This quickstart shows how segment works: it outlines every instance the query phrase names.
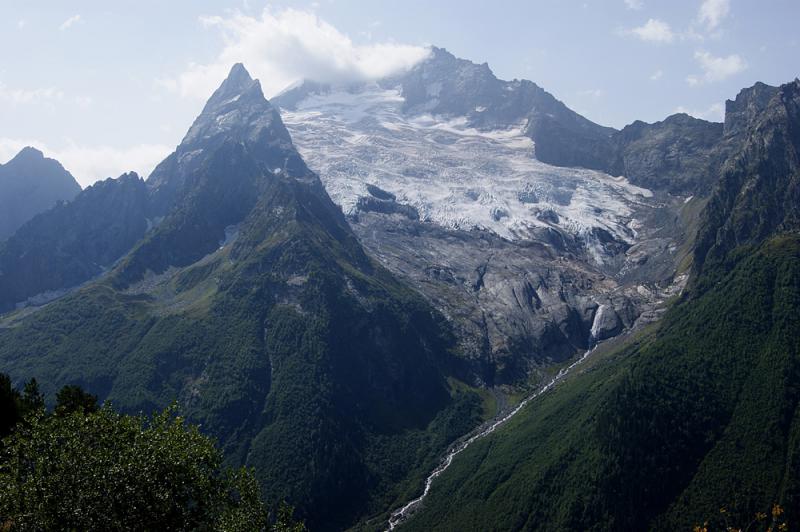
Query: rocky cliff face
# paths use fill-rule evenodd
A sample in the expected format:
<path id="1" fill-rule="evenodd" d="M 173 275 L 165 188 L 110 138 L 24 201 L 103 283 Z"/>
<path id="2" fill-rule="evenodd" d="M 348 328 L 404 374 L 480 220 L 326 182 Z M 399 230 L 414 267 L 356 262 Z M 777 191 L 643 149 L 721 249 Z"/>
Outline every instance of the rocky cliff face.
<path id="1" fill-rule="evenodd" d="M 705 263 L 722 261 L 736 247 L 757 244 L 771 234 L 798 230 L 800 226 L 800 215 L 797 208 L 800 203 L 800 81 L 796 80 L 777 89 L 760 83 L 741 92 L 734 101 L 729 101 L 727 107 L 731 116 L 726 115 L 725 132 L 730 144 L 736 146 L 735 152 L 722 166 L 720 179 L 710 199 L 700 225 L 694 263 L 696 271 L 701 271 Z"/>
<path id="2" fill-rule="evenodd" d="M 148 219 L 148 195 L 143 179 L 132 173 L 97 183 L 82 192 L 71 202 L 58 205 L 27 222 L 8 240 L 0 244 L 0 312 L 31 304 L 41 304 L 61 295 L 67 290 L 87 281 L 107 270 L 143 236 L 151 223 Z"/>
<path id="3" fill-rule="evenodd" d="M 654 190 L 663 190 L 675 195 L 708 195 L 713 185 L 716 168 L 722 157 L 716 149 L 723 136 L 723 124 L 709 122 L 691 117 L 685 114 L 677 114 L 657 123 L 649 124 L 639 121 L 627 126 L 614 135 L 615 150 L 619 157 L 609 170 L 615 175 L 624 175 L 633 183 Z"/>
<path id="4" fill-rule="evenodd" d="M 746 133 L 748 128 L 768 106 L 772 98 L 779 92 L 779 88 L 759 82 L 752 87 L 742 90 L 735 99 L 726 101 L 726 107 L 724 125 L 724 132 L 727 137 L 735 136 Z"/>
<path id="5" fill-rule="evenodd" d="M 10 161 L 4 165 L 0 165 L 0 241 L 9 237 L 21 226 L 37 214 L 45 211 L 62 201 L 68 201 L 74 198 L 82 189 L 70 173 L 57 161 L 44 157 L 41 151 L 31 147 L 27 147 L 22 150 Z"/>
<path id="6" fill-rule="evenodd" d="M 472 232 L 448 230 L 404 217 L 361 212 L 353 226 L 359 238 L 371 254 L 418 290 L 445 314 L 456 330 L 460 343 L 460 352 L 470 368 L 465 377 L 485 385 L 523 382 L 547 365 L 568 359 L 576 353 L 633 325 L 647 306 L 657 303 L 659 289 L 654 287 L 652 293 L 626 288 L 617 281 L 578 261 L 565 258 L 570 252 L 541 240 L 531 240 L 520 243 L 510 242 L 490 233 L 476 234 Z M 549 235 L 558 246 L 564 245 L 559 234 L 554 232 Z"/>

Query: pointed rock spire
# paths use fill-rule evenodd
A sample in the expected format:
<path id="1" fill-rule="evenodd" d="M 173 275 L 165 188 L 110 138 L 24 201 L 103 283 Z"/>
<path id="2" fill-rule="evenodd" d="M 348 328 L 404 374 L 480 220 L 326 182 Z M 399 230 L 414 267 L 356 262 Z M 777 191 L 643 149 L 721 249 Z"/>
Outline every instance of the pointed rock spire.
<path id="1" fill-rule="evenodd" d="M 256 99 L 265 99 L 258 81 L 253 79 L 245 68 L 242 63 L 235 63 L 231 69 L 227 77 L 213 94 L 204 107 L 203 113 L 207 113 L 218 107 L 235 101 L 245 95 L 251 95 Z"/>
<path id="2" fill-rule="evenodd" d="M 249 73 L 246 69 L 242 63 L 235 63 L 232 67 L 226 80 L 226 83 L 249 83 L 253 81 Z"/>
<path id="3" fill-rule="evenodd" d="M 259 81 L 252 78 L 240 62 L 232 67 L 228 76 L 210 98 L 202 111 L 189 130 L 178 148 L 178 152 L 191 151 L 202 148 L 208 148 L 215 143 L 213 139 L 220 140 L 236 138 L 250 142 L 258 138 L 264 138 L 264 131 L 269 130 L 268 137 L 279 139 L 287 144 L 291 144 L 290 138 L 281 121 L 278 113 L 264 96 Z"/>
<path id="4" fill-rule="evenodd" d="M 176 151 L 156 167 L 148 179 L 148 184 L 154 195 L 155 212 L 166 212 L 194 182 L 194 176 L 198 171 L 208 172 L 214 161 L 228 160 L 232 149 L 270 174 L 300 177 L 310 173 L 296 150 L 276 108 L 264 97 L 259 81 L 253 79 L 240 62 L 232 67 L 228 76 L 213 94 L 186 134 Z"/>

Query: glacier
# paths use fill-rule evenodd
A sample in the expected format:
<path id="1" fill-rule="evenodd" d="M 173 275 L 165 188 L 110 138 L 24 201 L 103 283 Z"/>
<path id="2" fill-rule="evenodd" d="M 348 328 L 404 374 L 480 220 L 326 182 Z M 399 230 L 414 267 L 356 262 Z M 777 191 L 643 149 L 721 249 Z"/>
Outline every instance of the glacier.
<path id="1" fill-rule="evenodd" d="M 404 100 L 399 88 L 388 89 L 375 83 L 362 86 L 334 89 L 305 97 L 293 110 L 282 109 L 281 114 L 295 144 L 310 167 L 319 174 L 329 194 L 348 216 L 357 216 L 359 198 L 370 195 L 367 185 L 375 186 L 396 196 L 397 202 L 415 208 L 423 221 L 458 230 L 485 230 L 512 241 L 528 238 L 534 227 L 554 227 L 583 239 L 591 255 L 601 263 L 602 249 L 592 249 L 592 228 L 601 228 L 620 241 L 633 245 L 639 224 L 634 215 L 638 206 L 642 206 L 653 197 L 652 191 L 632 185 L 624 178 L 586 169 L 554 167 L 536 160 L 534 142 L 523 134 L 523 123 L 505 129 L 479 130 L 468 126 L 465 118 L 402 113 Z"/>

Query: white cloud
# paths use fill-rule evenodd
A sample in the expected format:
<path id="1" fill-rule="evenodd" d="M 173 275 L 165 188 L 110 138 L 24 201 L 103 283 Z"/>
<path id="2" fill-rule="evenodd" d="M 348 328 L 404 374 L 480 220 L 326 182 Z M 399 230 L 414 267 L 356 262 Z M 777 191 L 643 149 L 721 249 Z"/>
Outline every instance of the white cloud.
<path id="1" fill-rule="evenodd" d="M 605 91 L 601 89 L 586 89 L 588 90 L 579 91 L 577 95 L 594 100 L 601 99 L 605 95 Z"/>
<path id="2" fill-rule="evenodd" d="M 23 30 L 25 28 L 26 22 L 24 19 L 21 19 L 17 21 L 17 27 L 19 30 Z"/>
<path id="3" fill-rule="evenodd" d="M 627 31 L 626 33 L 635 36 L 644 41 L 662 43 L 670 43 L 677 37 L 667 22 L 651 18 L 643 26 L 637 27 Z"/>
<path id="4" fill-rule="evenodd" d="M 75 104 L 82 109 L 86 109 L 90 107 L 93 103 L 93 98 L 88 96 L 78 96 L 73 99 Z"/>
<path id="5" fill-rule="evenodd" d="M 374 80 L 409 68 L 427 56 L 429 52 L 425 47 L 392 43 L 354 44 L 351 39 L 311 11 L 288 9 L 276 12 L 266 8 L 256 17 L 237 12 L 227 17 L 215 16 L 199 19 L 204 26 L 221 30 L 225 45 L 215 60 L 206 64 L 189 64 L 185 71 L 174 77 L 156 80 L 157 85 L 182 95 L 204 99 L 208 97 L 224 78 L 234 63 L 242 62 L 253 76 L 259 79 L 267 96 L 271 96 L 300 79 L 313 79 L 320 82 L 344 82 Z"/>
<path id="6" fill-rule="evenodd" d="M 643 4 L 642 0 L 624 0 L 625 3 L 628 9 L 637 10 L 639 10 L 643 8 Z"/>
<path id="7" fill-rule="evenodd" d="M 78 14 L 70 17 L 63 22 L 59 27 L 59 31 L 64 31 L 68 29 L 77 23 L 81 21 L 81 15 Z"/>
<path id="8" fill-rule="evenodd" d="M 698 118 L 711 121 L 720 122 L 724 121 L 725 106 L 721 103 L 714 103 L 704 110 L 691 110 L 682 106 L 675 109 L 674 113 L 685 113 Z"/>
<path id="9" fill-rule="evenodd" d="M 62 100 L 64 95 L 62 91 L 56 88 L 52 87 L 32 89 L 13 89 L 0 82 L 0 102 L 6 102 L 13 105 L 32 104 Z"/>
<path id="10" fill-rule="evenodd" d="M 135 171 L 143 177 L 147 177 L 154 167 L 172 151 L 175 147 L 153 144 L 142 144 L 121 148 L 106 146 L 85 146 L 69 143 L 59 148 L 50 147 L 46 143 L 33 139 L 0 138 L 0 162 L 7 162 L 25 146 L 32 146 L 44 152 L 45 156 L 58 160 L 78 181 L 84 188 L 99 180 L 109 177 L 116 177 L 128 171 Z"/>
<path id="11" fill-rule="evenodd" d="M 649 79 L 653 81 L 655 81 L 660 80 L 663 76 L 663 70 L 659 69 L 654 72 L 654 73 L 650 75 Z"/>
<path id="12" fill-rule="evenodd" d="M 687 83 L 691 86 L 695 86 L 707 83 L 722 81 L 736 74 L 741 72 L 747 68 L 747 63 L 742 57 L 737 54 L 732 54 L 726 57 L 716 57 L 705 51 L 697 51 L 693 56 L 703 71 L 702 75 L 691 75 L 687 77 Z"/>
<path id="13" fill-rule="evenodd" d="M 730 0 L 704 0 L 701 5 L 698 14 L 698 20 L 700 23 L 705 25 L 708 30 L 713 30 L 717 28 L 722 20 L 729 14 L 730 8 Z"/>
<path id="14" fill-rule="evenodd" d="M 0 81 L 0 103 L 7 103 L 14 107 L 22 105 L 44 105 L 52 108 L 56 102 L 69 101 L 73 103 L 81 109 L 85 109 L 91 106 L 93 102 L 93 98 L 86 96 L 77 96 L 67 98 L 63 91 L 55 87 L 50 87 L 31 89 L 11 88 Z"/>

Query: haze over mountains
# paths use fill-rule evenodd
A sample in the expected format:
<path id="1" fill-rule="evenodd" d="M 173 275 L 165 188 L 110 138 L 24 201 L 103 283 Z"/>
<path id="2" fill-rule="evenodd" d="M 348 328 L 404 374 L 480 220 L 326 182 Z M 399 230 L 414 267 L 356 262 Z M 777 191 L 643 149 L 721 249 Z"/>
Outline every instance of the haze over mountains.
<path id="1" fill-rule="evenodd" d="M 0 248 L 0 367 L 18 382 L 35 375 L 49 390 L 76 382 L 124 411 L 155 410 L 177 400 L 184 414 L 218 439 L 230 463 L 253 466 L 270 505 L 288 499 L 315 530 L 384 529 L 389 512 L 416 496 L 449 445 L 482 423 L 506 412 L 568 362 L 601 343 L 569 379 L 463 453 L 433 486 L 429 499 L 401 526 L 419 530 L 552 529 L 631 530 L 690 526 L 724 506 L 743 518 L 778 501 L 798 520 L 797 355 L 800 81 L 773 88 L 759 83 L 728 103 L 724 126 L 678 114 L 654 124 L 636 122 L 620 130 L 594 125 L 529 80 L 499 81 L 490 70 L 434 47 L 429 57 L 406 72 L 376 82 L 334 86 L 307 81 L 268 101 L 242 64 L 235 64 L 176 148 L 145 180 L 132 173 L 98 183 L 81 192 L 63 168 L 29 148 L 0 169 L 0 179 L 39 186 L 54 195 L 17 195 L 21 209 Z"/>

